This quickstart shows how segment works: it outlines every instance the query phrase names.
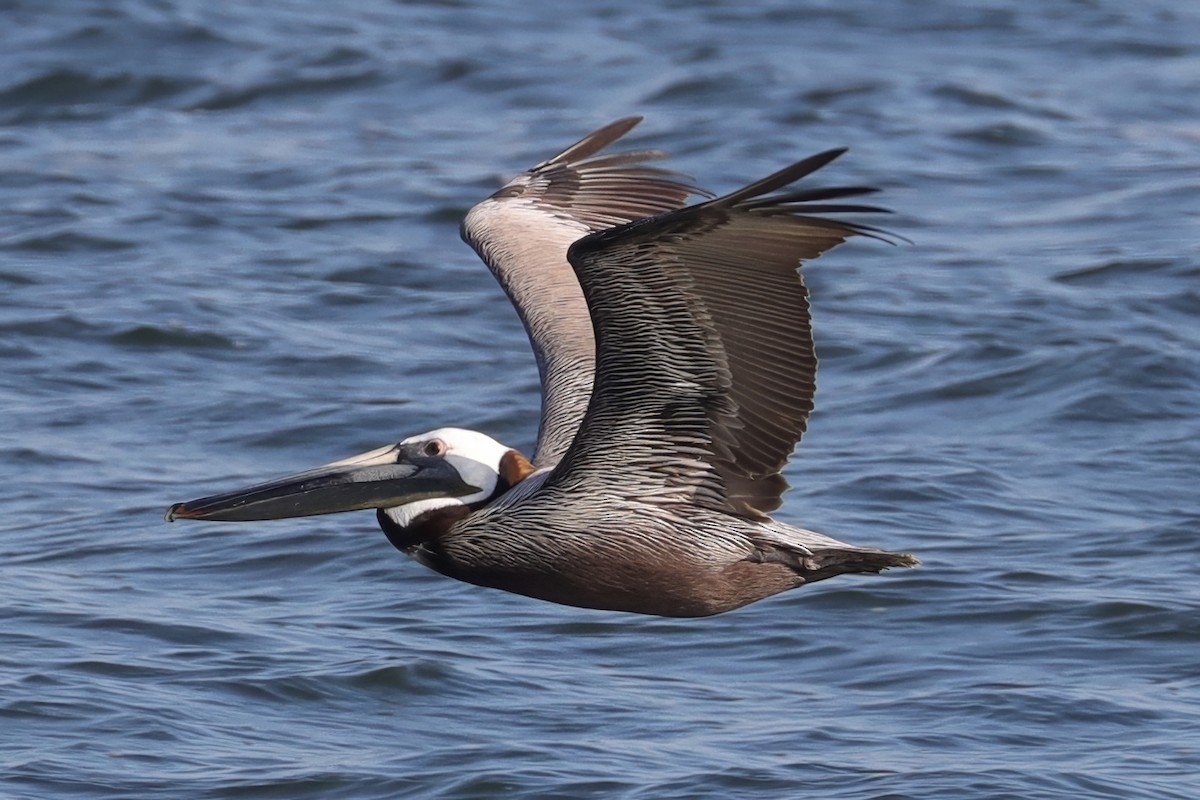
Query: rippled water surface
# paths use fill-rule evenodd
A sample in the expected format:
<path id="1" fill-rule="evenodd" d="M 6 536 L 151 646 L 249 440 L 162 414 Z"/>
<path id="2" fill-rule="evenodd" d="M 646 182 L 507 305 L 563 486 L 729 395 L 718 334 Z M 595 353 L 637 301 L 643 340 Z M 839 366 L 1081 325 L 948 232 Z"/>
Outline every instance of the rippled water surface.
<path id="1" fill-rule="evenodd" d="M 1200 769 L 1200 43 L 1200 11 L 1187 2 L 605 2 L 568 7 L 544 2 L 207 3 L 173 0 L 80 3 L 7 0 L 0 32 L 0 796 L 7 798 L 787 797 L 836 798 L 1194 798 Z M 637 112 L 648 117 L 631 141 L 672 151 L 672 165 L 723 192 L 821 148 L 852 146 L 824 180 L 879 185 L 907 245 L 853 242 L 808 267 L 822 364 L 817 413 L 788 474 L 794 486 L 781 517 L 851 540 L 919 553 L 921 570 L 831 581 L 707 620 L 674 621 L 564 608 L 452 582 L 404 559 L 387 544 L 369 513 L 274 523 L 165 525 L 167 503 L 338 458 L 447 423 L 475 427 L 528 451 L 536 427 L 537 377 L 516 315 L 455 230 L 462 213 L 505 179 L 605 122 Z"/>

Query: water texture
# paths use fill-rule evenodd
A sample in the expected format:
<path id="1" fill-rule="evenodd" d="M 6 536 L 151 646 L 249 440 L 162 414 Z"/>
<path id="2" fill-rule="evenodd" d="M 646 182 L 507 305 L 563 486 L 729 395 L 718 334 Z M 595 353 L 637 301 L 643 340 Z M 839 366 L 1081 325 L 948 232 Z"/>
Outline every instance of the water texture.
<path id="1" fill-rule="evenodd" d="M 0 778 L 0 798 L 729 798 L 1193 798 L 1200 766 L 1200 8 L 1171 2 L 632 2 L 245 2 L 0 2 Z M 822 148 L 851 146 L 822 180 L 877 185 L 896 214 L 885 223 L 914 243 L 853 242 L 808 267 L 822 365 L 817 411 L 788 475 L 794 486 L 781 518 L 851 540 L 918 553 L 921 570 L 832 581 L 708 620 L 665 620 L 559 607 L 448 581 L 393 552 L 369 513 L 241 526 L 163 523 L 167 504 L 352 454 L 445 424 L 478 428 L 528 452 L 537 424 L 537 376 L 518 320 L 489 274 L 456 236 L 460 216 L 502 181 L 604 123 L 636 112 L 648 116 L 631 141 L 671 151 L 673 166 L 724 192 Z"/>

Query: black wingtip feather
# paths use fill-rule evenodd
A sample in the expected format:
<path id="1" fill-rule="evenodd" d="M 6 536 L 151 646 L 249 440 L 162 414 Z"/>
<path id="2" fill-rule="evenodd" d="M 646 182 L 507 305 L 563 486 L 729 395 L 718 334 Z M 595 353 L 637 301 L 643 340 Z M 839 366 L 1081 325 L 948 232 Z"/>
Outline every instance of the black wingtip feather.
<path id="1" fill-rule="evenodd" d="M 553 164 L 568 164 L 585 159 L 599 152 L 623 137 L 643 120 L 643 116 L 630 116 L 615 121 L 589 134 L 554 157 L 540 164 L 537 168 Z"/>
<path id="2" fill-rule="evenodd" d="M 745 202 L 785 187 L 822 168 L 846 152 L 848 148 L 842 147 L 821 152 L 797 162 L 743 188 L 720 198 L 713 202 L 726 206 L 740 205 Z"/>
<path id="3" fill-rule="evenodd" d="M 820 188 L 794 190 L 783 194 L 753 200 L 743 201 L 739 207 L 752 209 L 761 205 L 772 205 L 780 202 L 781 198 L 790 203 L 806 203 L 815 201 L 839 199 L 877 193 L 881 190 L 876 187 L 862 186 L 841 186 Z"/>

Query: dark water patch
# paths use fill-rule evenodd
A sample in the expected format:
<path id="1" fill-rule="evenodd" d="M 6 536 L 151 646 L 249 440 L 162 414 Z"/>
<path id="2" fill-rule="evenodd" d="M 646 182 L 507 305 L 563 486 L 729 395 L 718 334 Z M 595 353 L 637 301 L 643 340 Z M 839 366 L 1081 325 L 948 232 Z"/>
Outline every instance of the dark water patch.
<path id="1" fill-rule="evenodd" d="M 78 223 L 84 216 L 62 205 L 45 203 L 36 205 L 27 203 L 22 203 L 14 207 L 0 210 L 0 224 L 27 227 L 40 226 L 44 228 L 55 226 L 66 228 L 72 223 Z"/>
<path id="2" fill-rule="evenodd" d="M 429 776 L 421 773 L 405 776 L 390 772 L 381 775 L 379 769 L 360 767 L 345 767 L 335 770 L 291 765 L 274 770 L 263 770 L 263 772 L 277 771 L 283 773 L 274 777 L 239 778 L 229 782 L 223 782 L 207 796 L 221 800 L 243 800 L 247 798 L 270 800 L 317 800 L 330 797 L 352 797 L 364 800 L 388 800 L 395 798 L 419 796 L 432 782 Z M 473 795 L 447 794 L 443 796 L 466 799 Z M 477 795 L 480 799 L 496 795 Z"/>
<path id="3" fill-rule="evenodd" d="M 68 32 L 62 38 L 62 43 L 76 47 L 112 43 L 119 45 L 125 43 L 123 36 L 130 34 L 151 36 L 161 43 L 206 44 L 230 44 L 234 41 L 221 35 L 211 27 L 175 18 L 164 24 L 153 25 L 118 13 L 107 15 L 120 20 L 120 24 L 100 23 L 88 23 Z"/>
<path id="4" fill-rule="evenodd" d="M 1115 600 L 1089 603 L 1081 609 L 1083 618 L 1096 623 L 1098 635 L 1111 636 L 1122 641 L 1173 642 L 1200 644 L 1200 619 L 1193 608 L 1177 600 L 1167 603 L 1153 603 Z"/>
<path id="5" fill-rule="evenodd" d="M 342 226 L 358 227 L 367 224 L 381 222 L 396 222 L 396 215 L 363 213 L 340 216 L 309 216 L 289 219 L 281 222 L 278 227 L 285 230 L 307 231 Z"/>
<path id="6" fill-rule="evenodd" d="M 1015 122 L 998 122 L 982 126 L 962 129 L 951 134 L 955 139 L 982 145 L 1008 147 L 1033 147 L 1046 144 L 1048 139 L 1045 133 L 1027 125 Z"/>
<path id="7" fill-rule="evenodd" d="M 1032 385 L 1032 379 L 1042 373 L 1043 365 L 1036 363 L 1027 363 L 1022 365 L 994 367 L 990 365 L 978 368 L 970 377 L 948 381 L 930 390 L 922 390 L 903 397 L 904 402 L 916 402 L 925 399 L 933 399 L 957 402 L 974 398 L 994 398 L 1009 393 L 1028 391 Z"/>
<path id="8" fill-rule="evenodd" d="M 12 554 L 10 563 L 42 566 L 69 563 L 82 564 L 92 560 L 98 563 L 105 563 L 139 551 L 139 545 L 133 542 L 115 543 L 96 534 L 97 523 L 94 518 L 75 519 L 75 515 L 66 513 L 71 506 L 65 500 L 62 509 L 53 509 L 36 525 L 29 526 L 28 530 L 44 530 L 53 526 L 68 530 L 47 539 L 43 547 L 35 552 Z M 100 472 L 94 462 L 90 468 L 95 472 Z"/>
<path id="9" fill-rule="evenodd" d="M 301 352 L 281 355 L 271 359 L 270 364 L 282 374 L 290 373 L 295 374 L 315 373 L 325 375 L 343 375 L 348 377 L 373 372 L 380 368 L 379 362 L 369 358 L 348 353 L 335 355 L 306 354 Z"/>
<path id="10" fill-rule="evenodd" d="M 1073 692 L 1069 681 L 1064 680 L 1061 689 L 1053 683 L 981 683 L 963 686 L 951 697 L 938 699 L 937 703 L 945 713 L 972 715 L 978 724 L 973 735 L 991 739 L 1000 724 L 1022 722 L 1019 728 L 1007 725 L 1003 730 L 1024 732 L 1022 736 L 1040 737 L 1040 732 L 1050 727 L 1060 727 L 1094 740 L 1104 739 L 1106 733 L 1117 735 L 1162 721 L 1160 714 L 1123 704 L 1119 695 L 1108 695 Z"/>
<path id="11" fill-rule="evenodd" d="M 808 5 L 794 6 L 790 4 L 783 4 L 779 6 L 756 9 L 752 12 L 754 18 L 774 25 L 793 24 L 801 24 L 808 26 L 824 25 L 835 29 L 843 26 L 858 27 L 863 22 L 863 11 L 850 7 Z M 709 58 L 717 59 L 719 53 L 715 52 Z M 743 17 L 749 9 L 745 9 L 742 13 Z"/>
<path id="12" fill-rule="evenodd" d="M 208 92 L 208 96 L 187 106 L 186 111 L 228 111 L 265 102 L 280 102 L 295 98 L 310 98 L 354 90 L 362 90 L 382 85 L 385 81 L 384 77 L 377 69 L 368 69 L 347 74 L 301 77 L 292 72 L 282 73 L 273 79 L 269 79 L 243 87 L 228 87 Z"/>
<path id="13" fill-rule="evenodd" d="M 76 453 L 44 450 L 26 447 L 0 449 L 0 456 L 6 459 L 11 459 L 11 463 L 19 463 L 29 466 L 39 465 L 64 467 L 71 463 L 80 464 L 95 464 L 96 460 Z"/>
<path id="14" fill-rule="evenodd" d="M 897 18 L 889 21 L 907 32 L 918 31 L 941 33 L 967 33 L 976 31 L 991 35 L 998 33 L 1019 31 L 1022 27 L 1022 13 L 1016 9 L 988 7 L 976 7 L 972 8 L 928 6 L 917 9 L 911 6 L 904 6 L 902 12 L 900 7 L 895 7 Z"/>
<path id="15" fill-rule="evenodd" d="M 642 101 L 648 104 L 685 102 L 703 97 L 712 98 L 749 89 L 747 76 L 737 73 L 717 72 L 699 77 L 687 77 L 674 80 L 664 87 L 654 92 Z"/>
<path id="16" fill-rule="evenodd" d="M 164 349 L 175 350 L 198 349 L 236 350 L 241 349 L 237 341 L 213 332 L 190 330 L 178 325 L 161 326 L 157 325 L 141 324 L 106 337 L 107 341 L 117 346 L 135 349 Z"/>
<path id="17" fill-rule="evenodd" d="M 405 259 L 390 259 L 382 260 L 370 270 L 378 270 L 378 275 L 389 275 L 388 284 L 403 288 L 407 292 L 413 293 L 414 304 L 418 307 L 427 308 L 434 304 L 443 307 L 446 303 L 454 301 L 446 299 L 445 290 L 449 279 L 457 276 L 447 267 L 442 265 L 438 259 L 431 258 L 428 262 L 423 262 Z M 468 263 L 474 256 L 460 252 L 454 262 L 462 261 Z M 487 269 L 480 263 L 479 268 Z M 452 239 L 449 246 L 454 247 Z"/>
<path id="18" fill-rule="evenodd" d="M 59 664 L 58 669 L 66 673 L 79 673 L 84 677 L 115 678 L 133 680 L 147 680 L 162 679 L 172 677 L 176 674 L 174 669 L 158 667 L 150 667 L 144 664 L 132 664 L 99 660 L 86 660 L 82 661 Z"/>
<path id="19" fill-rule="evenodd" d="M 1058 180 L 1071 174 L 1071 169 L 1065 165 L 1042 163 L 1023 163 L 997 169 L 997 171 L 1015 178 L 1030 179 L 1035 179 L 1042 182 Z"/>
<path id="20" fill-rule="evenodd" d="M 28 274 L 4 271 L 0 271 L 0 282 L 13 286 L 31 286 L 36 285 L 40 282 Z"/>
<path id="21" fill-rule="evenodd" d="M 406 285 L 408 278 L 405 271 L 412 271 L 411 265 L 394 262 L 389 264 L 357 267 L 339 269 L 326 275 L 325 279 L 332 282 L 354 284 L 369 286 L 388 286 L 397 287 Z"/>
<path id="22" fill-rule="evenodd" d="M 259 191 L 274 192 L 293 189 L 308 189 L 312 178 L 305 170 L 295 167 L 256 166 L 239 173 L 239 179 L 248 188 Z"/>
<path id="23" fill-rule="evenodd" d="M 875 474 L 861 476 L 837 485 L 835 490 L 841 495 L 857 498 L 864 508 L 884 513 L 903 508 L 909 508 L 925 503 L 931 504 L 971 494 L 979 489 L 970 485 L 953 487 L 931 477 L 917 483 L 902 475 Z"/>
<path id="24" fill-rule="evenodd" d="M 947 83 L 937 87 L 933 91 L 934 96 L 956 101 L 972 107 L 992 109 L 1017 109 L 1020 105 L 1007 97 L 1002 96 L 993 92 L 989 92 L 973 87 Z"/>
<path id="25" fill-rule="evenodd" d="M 779 125 L 789 127 L 801 127 L 817 123 L 824 119 L 825 112 L 814 108 L 792 108 L 778 110 L 775 120 Z"/>
<path id="26" fill-rule="evenodd" d="M 1163 306 L 1175 312 L 1194 317 L 1200 315 L 1200 290 L 1188 289 L 1173 294 L 1162 300 Z M 1196 277 L 1191 274 L 1186 277 Z"/>
<path id="27" fill-rule="evenodd" d="M 1194 413 L 1197 407 L 1196 398 L 1188 396 L 1187 391 L 1200 377 L 1200 366 L 1184 352 L 1165 350 L 1145 345 L 1136 346 L 1115 344 L 1078 355 L 1071 374 L 1079 377 L 1080 383 L 1067 408 L 1074 408 L 1083 415 L 1078 419 L 1106 421 L 1169 419 Z M 1087 386 L 1083 380 L 1090 370 L 1105 377 L 1102 386 Z M 1104 404 L 1105 396 L 1115 407 L 1107 411 L 1096 404 Z"/>
<path id="28" fill-rule="evenodd" d="M 1119 259 L 1104 261 L 1097 264 L 1059 273 L 1053 276 L 1053 280 L 1070 285 L 1093 286 L 1107 286 L 1115 282 L 1123 282 L 1140 279 L 1147 275 L 1157 275 L 1171 272 L 1177 262 L 1170 259 Z"/>
<path id="29" fill-rule="evenodd" d="M 243 700 L 276 703 L 313 703 L 328 699 L 331 693 L 326 681 L 321 679 L 307 676 L 294 675 L 292 676 L 233 682 L 205 682 L 206 689 L 210 691 L 221 691 Z"/>
<path id="30" fill-rule="evenodd" d="M 63 184 L 68 185 L 86 185 L 86 179 L 81 176 L 67 174 L 57 170 L 35 169 L 23 169 L 15 165 L 10 168 L 0 172 L 0 188 L 22 190 L 35 186 L 42 187 L 49 185 Z"/>
<path id="31" fill-rule="evenodd" d="M 285 529 L 283 523 L 276 523 L 272 528 L 277 531 L 276 537 L 256 546 L 245 546 L 246 553 L 206 565 L 202 568 L 204 572 L 224 576 L 243 574 L 262 578 L 271 576 L 288 578 L 308 572 L 317 572 L 344 554 L 342 549 L 329 542 L 314 542 Z M 265 601 L 277 604 L 287 602 L 285 597 L 273 595 L 257 596 L 256 603 Z M 222 533 L 227 544 L 233 536 L 236 541 L 237 531 L 229 530 Z M 261 476 L 267 480 L 271 476 Z"/>
<path id="32" fill-rule="evenodd" d="M 812 107 L 823 107 L 835 104 L 843 100 L 858 100 L 865 96 L 871 96 L 887 89 L 886 85 L 878 83 L 863 83 L 831 87 L 825 87 L 806 91 L 801 96 L 803 103 Z"/>
<path id="33" fill-rule="evenodd" d="M 322 306 L 332 308 L 336 307 L 351 308 L 361 306 L 372 306 L 378 304 L 378 297 L 363 292 L 345 291 L 338 292 L 323 292 L 316 298 Z"/>
<path id="34" fill-rule="evenodd" d="M 1028 94 L 1010 96 L 972 86 L 953 83 L 944 83 L 933 90 L 932 95 L 939 98 L 952 101 L 972 108 L 994 110 L 1021 110 L 1047 119 L 1068 120 L 1073 117 L 1065 111 L 1031 102 Z"/>
<path id="35" fill-rule="evenodd" d="M 0 250 L 45 254 L 67 254 L 97 252 L 113 252 L 131 249 L 137 246 L 136 242 L 127 240 L 69 231 L 62 231 L 57 233 L 36 235 L 21 237 L 9 237 L 0 242 Z"/>
<path id="36" fill-rule="evenodd" d="M 1193 417 L 1196 409 L 1194 403 L 1153 394 L 1140 397 L 1126 397 L 1111 391 L 1097 391 L 1063 404 L 1055 412 L 1054 419 L 1060 422 L 1075 422 L 1125 424 L 1136 420 L 1159 421 L 1174 419 L 1185 419 Z M 1153 402 L 1147 403 L 1147 398 Z"/>
<path id="37" fill-rule="evenodd" d="M 470 208 L 451 204 L 438 204 L 419 216 L 421 220 L 433 224 L 444 224 L 450 226 L 456 231 L 458 226 Z"/>
<path id="38" fill-rule="evenodd" d="M 922 369 L 922 363 L 930 358 L 930 354 L 923 346 L 891 340 L 868 343 L 862 342 L 856 347 L 824 342 L 818 342 L 818 356 L 823 361 L 842 360 L 847 369 L 857 373 L 873 373 L 883 368 L 897 372 L 915 368 Z"/>
<path id="39" fill-rule="evenodd" d="M 375 698 L 401 708 L 415 698 L 444 695 L 449 691 L 470 695 L 470 680 L 443 661 L 431 659 L 417 659 L 406 663 L 371 667 L 363 671 L 362 665 L 346 665 L 348 669 L 315 673 L 300 666 L 286 674 L 262 675 L 236 680 L 206 678 L 189 682 L 208 693 L 225 694 L 237 699 L 273 703 L 349 703 L 372 702 Z"/>
<path id="40" fill-rule="evenodd" d="M 239 647 L 253 643 L 254 639 L 243 634 L 177 621 L 171 622 L 96 615 L 76 620 L 72 623 L 72 627 L 87 630 L 133 637 L 138 639 L 174 645 Z"/>
<path id="41" fill-rule="evenodd" d="M 452 58 L 441 61 L 437 64 L 436 80 L 440 83 L 450 83 L 465 79 L 477 74 L 487 68 L 486 64 L 477 60 L 469 58 Z"/>
<path id="42" fill-rule="evenodd" d="M 305 64 L 310 67 L 324 67 L 329 68 L 340 67 L 357 66 L 370 61 L 372 56 L 365 50 L 345 44 L 341 44 L 332 47 L 321 53 L 314 54 L 306 59 Z"/>
<path id="43" fill-rule="evenodd" d="M 346 685 L 353 689 L 386 695 L 397 693 L 416 696 L 436 695 L 442 692 L 446 684 L 459 676 L 444 663 L 439 661 L 420 660 L 409 664 L 380 667 L 355 675 L 346 680 Z"/>
<path id="44" fill-rule="evenodd" d="M 296 274 L 301 272 L 313 263 L 313 258 L 306 256 L 299 256 L 282 253 L 269 253 L 264 255 L 260 258 L 260 262 L 263 266 L 270 267 L 276 267 L 288 269 L 289 274 Z M 291 268 L 302 268 L 293 271 Z"/>
<path id="45" fill-rule="evenodd" d="M 38 719 L 46 721 L 89 720 L 108 711 L 104 704 L 99 701 L 89 702 L 76 700 L 62 701 L 51 699 L 21 699 L 0 706 L 0 717 L 5 717 L 16 721 Z"/>
<path id="46" fill-rule="evenodd" d="M 1086 52 L 1092 56 L 1102 58 L 1114 56 L 1130 56 L 1151 59 L 1170 59 L 1185 58 L 1196 55 L 1197 49 L 1195 43 L 1180 43 L 1156 39 L 1152 40 L 1148 39 L 1093 39 L 1086 44 Z"/>
<path id="47" fill-rule="evenodd" d="M 22 319 L 0 322 L 0 331 L 8 335 L 17 335 L 74 340 L 93 338 L 98 335 L 98 327 L 73 315 L 62 314 L 53 316 Z"/>
<path id="48" fill-rule="evenodd" d="M 53 121 L 92 119 L 109 115 L 114 107 L 132 108 L 157 103 L 182 94 L 200 85 L 200 81 L 159 75 L 142 75 L 131 73 L 99 74 L 68 68 L 58 68 L 0 90 L 0 123 L 11 125 Z"/>
<path id="49" fill-rule="evenodd" d="M 409 399 L 401 397 L 366 397 L 357 399 L 356 402 L 364 407 L 373 407 L 371 406 L 383 407 L 391 409 L 409 405 L 411 401 Z"/>
<path id="50" fill-rule="evenodd" d="M 1148 551 L 1169 555 L 1180 556 L 1178 563 L 1186 563 L 1189 557 L 1193 554 L 1192 550 L 1200 536 L 1200 515 L 1193 509 L 1177 509 L 1178 520 L 1150 530 L 1149 536 L 1144 545 Z"/>
<path id="51" fill-rule="evenodd" d="M 256 681 L 251 684 L 242 684 L 236 691 L 243 694 L 252 693 L 277 703 L 312 703 L 331 698 L 336 692 L 337 688 L 325 675 L 304 675 L 300 674 Z"/>

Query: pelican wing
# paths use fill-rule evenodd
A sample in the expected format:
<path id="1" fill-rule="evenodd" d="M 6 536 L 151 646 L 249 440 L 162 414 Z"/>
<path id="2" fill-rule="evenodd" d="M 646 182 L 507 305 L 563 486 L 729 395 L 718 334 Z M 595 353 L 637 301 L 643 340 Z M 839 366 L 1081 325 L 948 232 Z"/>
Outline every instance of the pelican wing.
<path id="1" fill-rule="evenodd" d="M 845 150 L 834 150 L 814 156 L 725 197 L 587 236 L 568 252 L 594 319 L 598 348 L 594 392 L 577 437 L 549 480 L 563 486 L 591 481 L 595 490 L 628 491 L 631 485 L 644 499 L 693 503 L 759 520 L 778 507 L 787 484 L 780 472 L 804 431 L 812 407 L 817 360 L 812 339 L 808 294 L 797 267 L 857 233 L 881 237 L 878 229 L 814 215 L 832 212 L 884 211 L 876 207 L 826 202 L 874 191 L 860 186 L 788 192 L 766 197 L 827 164 Z"/>
<path id="2" fill-rule="evenodd" d="M 534 462 L 543 467 L 555 464 L 569 445 L 585 412 L 594 374 L 594 335 L 584 299 L 565 254 L 573 242 L 590 233 L 684 206 L 691 195 L 710 196 L 677 173 L 645 165 L 666 155 L 657 151 L 599 154 L 640 122 L 640 116 L 619 120 L 593 133 L 556 156 L 519 175 L 468 213 L 462 225 L 462 235 L 489 267 L 513 303 L 527 331 L 537 362 L 542 390 L 542 408 Z"/>

